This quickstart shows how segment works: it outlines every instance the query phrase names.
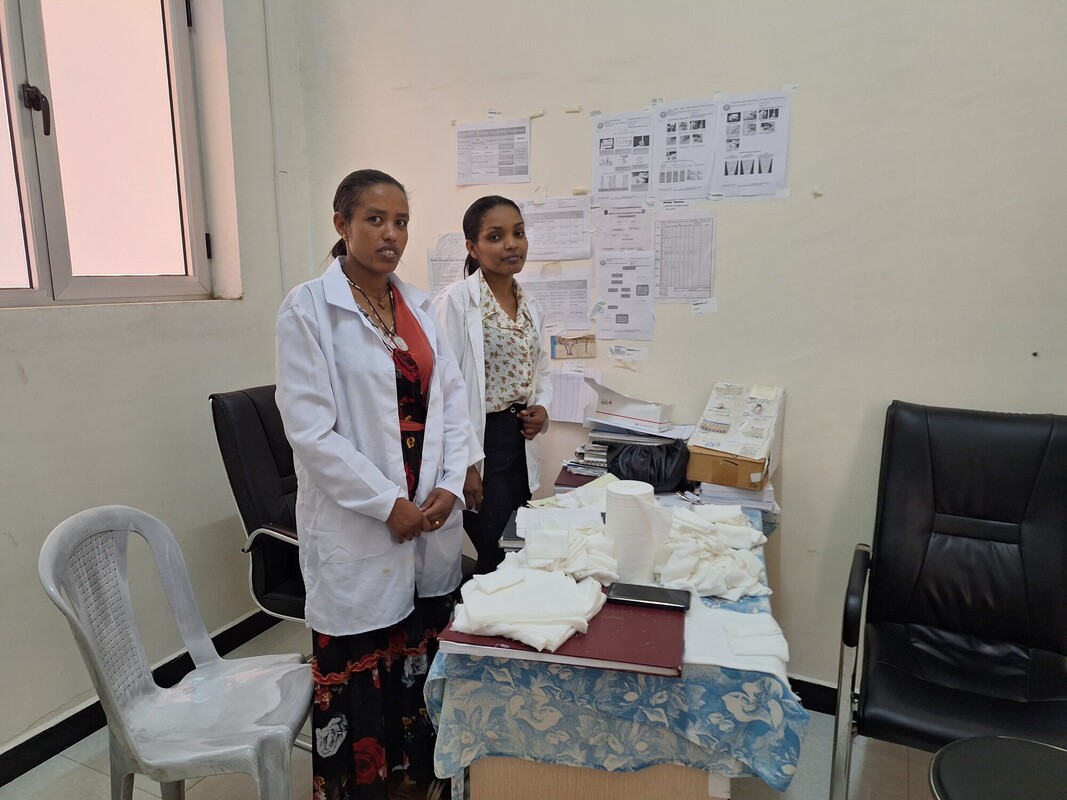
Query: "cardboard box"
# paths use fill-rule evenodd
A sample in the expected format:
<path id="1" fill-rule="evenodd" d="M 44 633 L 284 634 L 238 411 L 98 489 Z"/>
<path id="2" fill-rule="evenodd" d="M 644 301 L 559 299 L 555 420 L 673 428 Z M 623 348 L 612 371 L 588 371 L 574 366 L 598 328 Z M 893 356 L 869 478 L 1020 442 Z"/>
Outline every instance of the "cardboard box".
<path id="1" fill-rule="evenodd" d="M 773 471 L 768 469 L 768 459 L 755 460 L 718 451 L 689 446 L 689 457 L 686 476 L 688 480 L 753 490 L 763 489 Z"/>
<path id="2" fill-rule="evenodd" d="M 780 454 L 780 431 L 784 414 L 784 391 L 778 387 L 719 383 L 713 389 L 707 405 L 695 432 L 688 441 L 689 457 L 686 477 L 690 480 L 748 489 L 762 489 L 778 466 Z"/>

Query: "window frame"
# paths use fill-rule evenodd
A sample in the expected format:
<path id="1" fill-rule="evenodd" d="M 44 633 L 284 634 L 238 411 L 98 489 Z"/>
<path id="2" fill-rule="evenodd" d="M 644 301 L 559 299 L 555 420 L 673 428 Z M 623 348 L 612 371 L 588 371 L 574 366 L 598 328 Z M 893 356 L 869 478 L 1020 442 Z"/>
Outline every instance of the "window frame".
<path id="1" fill-rule="evenodd" d="M 209 299 L 212 295 L 202 162 L 200 148 L 192 32 L 185 0 L 159 0 L 164 30 L 180 219 L 187 275 L 79 276 L 72 273 L 56 136 L 43 136 L 42 115 L 23 107 L 20 87 L 24 80 L 40 88 L 46 96 L 51 97 L 40 0 L 2 0 L 4 17 L 0 22 L 0 53 L 6 60 L 4 95 L 9 111 L 16 172 L 32 280 L 36 281 L 33 288 L 0 289 L 0 307 L 137 302 Z"/>

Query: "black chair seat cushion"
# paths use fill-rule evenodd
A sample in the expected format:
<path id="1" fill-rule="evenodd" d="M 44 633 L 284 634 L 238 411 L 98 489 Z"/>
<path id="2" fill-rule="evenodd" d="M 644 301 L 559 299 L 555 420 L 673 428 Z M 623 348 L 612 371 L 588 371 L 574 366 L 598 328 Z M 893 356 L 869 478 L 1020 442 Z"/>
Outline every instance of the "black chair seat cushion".
<path id="1" fill-rule="evenodd" d="M 982 736 L 1017 736 L 1067 748 L 1067 659 L 1055 653 L 985 640 L 924 626 L 880 622 L 866 626 L 865 672 L 856 719 L 859 734 L 933 752 L 953 740 Z"/>

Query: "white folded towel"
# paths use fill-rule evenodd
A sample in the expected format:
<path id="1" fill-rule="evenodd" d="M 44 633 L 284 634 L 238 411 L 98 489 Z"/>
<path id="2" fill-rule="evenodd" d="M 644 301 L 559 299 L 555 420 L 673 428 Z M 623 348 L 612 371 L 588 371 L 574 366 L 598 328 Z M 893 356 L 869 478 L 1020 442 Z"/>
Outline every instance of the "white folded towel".
<path id="1" fill-rule="evenodd" d="M 787 643 L 777 624 L 769 614 L 748 614 L 709 608 L 702 603 L 693 603 L 687 614 L 685 624 L 685 645 L 684 660 L 686 664 L 705 664 L 737 669 L 772 673 L 788 684 L 786 668 L 789 656 Z"/>
<path id="2" fill-rule="evenodd" d="M 553 650 L 576 632 L 586 632 L 590 619 L 599 611 L 605 600 L 601 585 L 591 578 L 578 583 L 571 577 L 563 573 L 517 567 L 512 564 L 497 572 L 506 573 L 508 581 L 518 575 L 519 581 L 504 586 L 490 585 L 496 590 L 486 593 L 474 579 L 461 588 L 463 602 L 457 609 L 453 624 L 455 630 L 472 634 L 502 636 L 516 639 L 540 650 Z"/>

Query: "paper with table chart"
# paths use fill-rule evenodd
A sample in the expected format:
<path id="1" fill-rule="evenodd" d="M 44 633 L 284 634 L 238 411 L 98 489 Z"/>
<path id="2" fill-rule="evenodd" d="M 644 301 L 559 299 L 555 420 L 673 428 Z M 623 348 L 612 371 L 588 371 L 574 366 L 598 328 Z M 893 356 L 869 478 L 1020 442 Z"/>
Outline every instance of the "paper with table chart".
<path id="1" fill-rule="evenodd" d="M 697 100 L 687 102 L 662 105 L 654 109 L 653 165 L 652 170 L 653 194 L 659 198 L 705 198 L 709 190 L 715 153 L 715 136 L 718 120 L 718 103 L 713 100 Z"/>
<path id="2" fill-rule="evenodd" d="M 552 402 L 549 411 L 549 419 L 557 421 L 583 423 L 586 406 L 597 401 L 596 391 L 586 383 L 585 378 L 590 377 L 599 382 L 603 377 L 600 368 L 587 367 L 581 362 L 568 361 L 561 364 L 553 364 L 550 368 L 550 377 L 553 388 Z"/>
<path id="3" fill-rule="evenodd" d="M 792 91 L 781 91 L 732 96 L 722 103 L 716 136 L 717 156 L 710 189 L 712 197 L 757 196 L 777 196 L 786 191 L 786 176 Z"/>
<path id="4" fill-rule="evenodd" d="M 641 251 L 601 251 L 596 254 L 596 301 L 594 311 L 598 338 L 648 340 L 653 338 L 654 321 L 653 298 L 654 276 L 654 255 L 651 250 Z"/>
<path id="5" fill-rule="evenodd" d="M 529 118 L 524 119 L 456 125 L 457 143 L 457 185 L 512 183 L 530 183 L 529 153 L 530 149 Z"/>
<path id="6" fill-rule="evenodd" d="M 524 292 L 536 298 L 542 307 L 546 326 L 560 325 L 566 330 L 585 330 L 590 327 L 588 315 L 589 301 L 589 278 L 590 272 L 588 268 L 566 270 L 549 277 L 542 277 L 535 272 L 525 271 L 516 276 Z"/>
<path id="7" fill-rule="evenodd" d="M 660 302 L 689 302 L 711 298 L 713 294 L 715 217 L 712 211 L 678 210 L 656 212 L 654 222 L 653 248 L 655 255 L 655 301 Z"/>
<path id="8" fill-rule="evenodd" d="M 647 111 L 615 114 L 598 114 L 593 116 L 592 154 L 593 160 L 593 177 L 592 184 L 594 205 L 599 205 L 605 201 L 643 202 L 649 195 L 649 182 L 651 166 L 651 141 L 653 132 L 652 117 Z"/>
<path id="9" fill-rule="evenodd" d="M 526 236 L 529 246 L 527 257 L 529 261 L 567 260 L 588 259 L 591 254 L 591 237 L 590 198 L 586 196 L 568 198 L 550 198 L 543 201 L 522 201 L 518 203 L 524 220 Z"/>

